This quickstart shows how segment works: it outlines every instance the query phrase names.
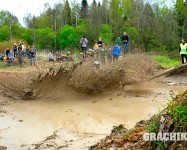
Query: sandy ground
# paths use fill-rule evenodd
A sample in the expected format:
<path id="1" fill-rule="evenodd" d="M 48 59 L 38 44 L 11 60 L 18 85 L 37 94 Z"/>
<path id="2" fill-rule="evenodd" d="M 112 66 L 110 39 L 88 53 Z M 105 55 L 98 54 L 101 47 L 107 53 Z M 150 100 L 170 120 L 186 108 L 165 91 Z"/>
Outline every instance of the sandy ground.
<path id="1" fill-rule="evenodd" d="M 69 89 L 64 89 L 49 93 L 35 100 L 22 100 L 19 91 L 24 88 L 28 88 L 28 81 L 37 76 L 37 72 L 30 73 L 26 72 L 7 72 L 1 71 L 0 74 L 0 146 L 7 147 L 8 150 L 49 149 L 64 149 L 71 150 L 88 149 L 88 147 L 96 143 L 101 139 L 110 134 L 111 130 L 115 125 L 124 124 L 128 128 L 132 127 L 139 121 L 145 119 L 149 119 L 149 116 L 158 113 L 159 109 L 162 109 L 162 105 L 166 104 L 170 98 L 169 94 L 172 92 L 177 93 L 185 91 L 187 87 L 187 74 L 183 73 L 179 75 L 175 75 L 167 77 L 163 77 L 154 81 L 125 86 L 123 92 L 116 90 L 107 91 L 100 95 L 84 95 Z"/>

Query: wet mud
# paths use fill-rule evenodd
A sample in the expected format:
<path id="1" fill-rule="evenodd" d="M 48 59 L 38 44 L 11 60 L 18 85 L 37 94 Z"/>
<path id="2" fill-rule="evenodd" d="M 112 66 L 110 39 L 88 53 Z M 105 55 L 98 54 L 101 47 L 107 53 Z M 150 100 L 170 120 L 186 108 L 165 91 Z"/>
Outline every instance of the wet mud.
<path id="1" fill-rule="evenodd" d="M 9 77 L 15 77 L 16 84 L 12 88 L 17 90 L 6 94 L 6 90 L 9 83 L 4 81 L 8 76 L 3 76 L 0 81 L 1 85 L 0 110 L 0 146 L 3 146 L 10 150 L 42 149 L 62 149 L 73 150 L 86 149 L 110 133 L 114 125 L 124 124 L 128 128 L 133 127 L 139 120 L 149 119 L 149 116 L 158 113 L 159 109 L 162 109 L 162 105 L 166 105 L 170 97 L 170 93 L 179 93 L 186 90 L 187 77 L 185 72 L 147 82 L 134 83 L 154 73 L 154 69 L 150 69 L 152 65 L 143 68 L 140 64 L 138 70 L 131 69 L 123 73 L 123 77 L 119 76 L 119 70 L 123 65 L 119 64 L 117 69 L 104 67 L 100 66 L 105 73 L 99 70 L 98 79 L 95 76 L 96 67 L 89 69 L 88 65 L 74 66 L 68 69 L 62 68 L 59 71 L 51 70 L 46 74 L 38 76 L 38 73 L 32 74 L 32 78 L 28 79 L 29 75 L 25 73 L 24 77 L 18 73 L 9 73 Z M 115 77 L 120 78 L 115 80 L 121 86 L 116 88 L 116 84 L 107 80 L 104 85 L 99 83 L 103 80 L 106 81 L 107 77 L 103 79 L 106 72 L 111 69 L 115 69 L 110 72 Z M 81 77 L 81 67 L 87 68 Z M 31 92 L 24 101 L 22 97 Z M 89 78 L 90 74 L 94 74 L 94 78 Z M 134 72 L 134 76 L 130 77 L 130 73 Z M 82 82 L 84 78 L 88 82 Z M 77 92 L 79 88 L 81 92 Z M 21 92 L 21 94 L 14 94 Z M 18 80 L 21 84 L 17 83 Z M 74 73 L 73 75 L 69 72 Z M 98 86 L 93 86 L 94 84 Z"/>

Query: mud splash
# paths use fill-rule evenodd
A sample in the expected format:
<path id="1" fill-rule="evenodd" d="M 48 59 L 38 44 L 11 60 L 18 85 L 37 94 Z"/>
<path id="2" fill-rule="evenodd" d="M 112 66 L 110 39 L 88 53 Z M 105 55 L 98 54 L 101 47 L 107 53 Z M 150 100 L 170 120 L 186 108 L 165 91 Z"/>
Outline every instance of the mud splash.
<path id="1" fill-rule="evenodd" d="M 140 81 L 145 78 L 154 74 L 155 67 L 153 62 L 145 55 L 130 55 L 130 56 L 123 58 L 115 64 L 103 65 L 99 66 L 94 66 L 94 63 L 91 61 L 85 62 L 81 62 L 74 64 L 69 68 L 65 66 L 60 68 L 58 71 L 51 69 L 48 73 L 44 75 L 40 75 L 33 83 L 31 87 L 31 90 L 27 92 L 25 96 L 26 98 L 30 96 L 30 99 L 39 98 L 49 93 L 54 93 L 59 92 L 63 93 L 66 89 L 75 91 L 75 92 L 83 94 L 100 94 L 108 90 L 112 90 L 120 87 Z"/>

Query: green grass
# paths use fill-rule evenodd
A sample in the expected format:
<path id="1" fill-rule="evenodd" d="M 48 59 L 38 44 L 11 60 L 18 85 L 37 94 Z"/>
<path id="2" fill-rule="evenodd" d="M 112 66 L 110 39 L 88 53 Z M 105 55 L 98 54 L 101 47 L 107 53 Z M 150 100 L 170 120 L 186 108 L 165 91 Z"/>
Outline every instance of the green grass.
<path id="1" fill-rule="evenodd" d="M 153 55 L 149 57 L 154 60 L 157 66 L 164 68 L 169 68 L 177 66 L 181 64 L 181 61 L 179 57 L 173 57 L 171 58 L 165 55 Z"/>
<path id="2" fill-rule="evenodd" d="M 16 69 L 20 68 L 20 65 L 18 64 L 13 64 L 13 66 L 11 67 L 8 66 L 8 62 L 6 61 L 2 61 L 4 62 L 0 62 L 0 70 L 9 70 Z M 25 67 L 26 67 L 30 66 L 30 62 L 26 61 L 24 63 Z"/>
<path id="3" fill-rule="evenodd" d="M 179 132 L 182 132 L 180 131 L 182 128 L 182 131 L 186 130 L 187 114 L 187 107 L 185 104 L 184 107 L 181 103 L 177 104 L 175 104 L 172 100 L 169 104 L 168 102 L 168 109 L 170 110 L 168 110 L 174 124 L 175 129 Z M 181 95 L 183 95 L 183 93 L 181 93 L 178 95 L 180 100 L 182 101 L 185 98 Z"/>
<path id="4" fill-rule="evenodd" d="M 37 56 L 37 60 L 48 60 L 48 57 L 46 56 Z M 54 59 L 55 59 L 54 55 L 53 58 Z"/>
<path id="5" fill-rule="evenodd" d="M 151 124 L 146 124 L 145 129 L 149 131 L 150 132 L 157 132 L 157 131 L 159 127 L 158 122 L 157 124 L 156 116 L 152 116 L 151 119 Z"/>

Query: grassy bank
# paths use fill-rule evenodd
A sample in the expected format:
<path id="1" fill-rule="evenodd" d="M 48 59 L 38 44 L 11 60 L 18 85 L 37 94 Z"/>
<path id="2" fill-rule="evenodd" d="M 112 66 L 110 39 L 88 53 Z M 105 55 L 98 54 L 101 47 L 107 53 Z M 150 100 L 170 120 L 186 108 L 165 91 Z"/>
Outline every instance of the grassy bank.
<path id="1" fill-rule="evenodd" d="M 176 57 L 170 57 L 167 55 L 153 55 L 149 57 L 153 60 L 154 60 L 154 61 L 158 67 L 167 68 L 169 68 L 177 66 L 181 64 L 181 62 L 180 58 L 175 56 Z"/>
<path id="2" fill-rule="evenodd" d="M 20 65 L 18 64 L 13 64 L 13 66 L 11 67 L 8 66 L 8 62 L 6 61 L 2 61 L 4 62 L 0 62 L 0 69 L 3 70 L 9 70 L 16 69 L 20 68 Z M 29 61 L 25 61 L 24 63 L 25 67 L 29 67 L 30 66 L 30 62 Z"/>

